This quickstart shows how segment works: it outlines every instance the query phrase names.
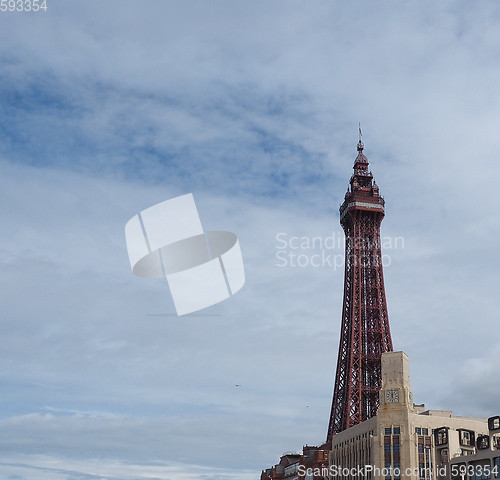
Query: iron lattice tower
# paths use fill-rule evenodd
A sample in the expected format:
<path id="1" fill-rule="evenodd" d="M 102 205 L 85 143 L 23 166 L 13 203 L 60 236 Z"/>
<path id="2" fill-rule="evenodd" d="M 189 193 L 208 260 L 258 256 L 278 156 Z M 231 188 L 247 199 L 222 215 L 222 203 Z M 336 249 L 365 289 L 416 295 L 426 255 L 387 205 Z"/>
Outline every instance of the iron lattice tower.
<path id="1" fill-rule="evenodd" d="M 358 153 L 354 165 L 354 172 L 350 180 L 350 187 L 340 208 L 340 221 L 345 233 L 345 267 L 344 290 L 341 333 L 334 392 L 327 442 L 331 442 L 332 436 L 376 415 L 379 404 L 379 391 L 381 387 L 381 353 L 393 350 L 388 317 L 383 275 L 380 233 L 380 227 L 384 214 L 384 199 L 380 196 L 378 187 L 368 167 L 368 159 L 363 153 L 364 146 L 360 139 L 357 148 Z"/>

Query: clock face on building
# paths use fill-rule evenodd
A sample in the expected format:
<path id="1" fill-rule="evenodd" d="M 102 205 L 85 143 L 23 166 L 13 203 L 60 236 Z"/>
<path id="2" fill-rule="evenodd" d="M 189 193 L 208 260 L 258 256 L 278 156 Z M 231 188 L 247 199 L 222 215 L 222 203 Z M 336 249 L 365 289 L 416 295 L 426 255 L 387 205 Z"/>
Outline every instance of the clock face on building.
<path id="1" fill-rule="evenodd" d="M 397 390 L 387 390 L 386 393 L 386 402 L 390 403 L 394 403 L 399 402 L 399 391 Z"/>

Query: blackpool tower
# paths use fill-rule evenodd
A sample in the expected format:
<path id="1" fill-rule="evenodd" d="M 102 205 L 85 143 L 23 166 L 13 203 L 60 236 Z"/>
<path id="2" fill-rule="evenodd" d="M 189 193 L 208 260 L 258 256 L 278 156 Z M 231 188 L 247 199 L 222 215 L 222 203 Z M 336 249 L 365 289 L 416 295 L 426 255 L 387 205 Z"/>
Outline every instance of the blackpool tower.
<path id="1" fill-rule="evenodd" d="M 379 391 L 381 387 L 381 353 L 393 350 L 388 317 L 383 275 L 380 233 L 380 227 L 384 214 L 384 200 L 380 195 L 372 174 L 368 169 L 368 159 L 363 153 L 364 146 L 360 137 L 357 147 L 358 154 L 354 164 L 354 172 L 350 180 L 350 185 L 340 208 L 340 221 L 345 233 L 345 270 L 341 333 L 332 407 L 328 431 L 327 442 L 331 444 L 332 436 L 376 415 L 379 404 Z"/>

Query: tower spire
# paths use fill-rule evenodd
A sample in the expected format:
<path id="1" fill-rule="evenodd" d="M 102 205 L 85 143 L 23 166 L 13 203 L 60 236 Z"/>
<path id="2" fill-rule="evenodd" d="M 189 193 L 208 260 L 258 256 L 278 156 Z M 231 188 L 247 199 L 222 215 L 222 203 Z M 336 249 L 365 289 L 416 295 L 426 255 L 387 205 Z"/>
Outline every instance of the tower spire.
<path id="1" fill-rule="evenodd" d="M 388 317 L 383 276 L 380 234 L 380 227 L 384 214 L 385 200 L 380 196 L 378 186 L 374 183 L 372 174 L 368 169 L 369 162 L 363 152 L 364 146 L 361 140 L 362 132 L 359 124 L 359 139 L 353 174 L 350 180 L 350 187 L 340 208 L 340 221 L 345 233 L 345 261 L 344 294 L 341 332 L 334 391 L 327 441 L 331 442 L 333 435 L 376 415 L 379 404 L 379 391 L 381 387 L 381 353 L 393 350 Z"/>

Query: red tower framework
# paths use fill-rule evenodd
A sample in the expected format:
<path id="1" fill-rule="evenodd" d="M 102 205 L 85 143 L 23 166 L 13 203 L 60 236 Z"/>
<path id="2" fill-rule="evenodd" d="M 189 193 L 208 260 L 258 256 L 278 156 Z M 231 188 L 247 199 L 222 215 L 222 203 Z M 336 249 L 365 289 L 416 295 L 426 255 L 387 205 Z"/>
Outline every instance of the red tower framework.
<path id="1" fill-rule="evenodd" d="M 384 214 L 384 200 L 380 195 L 372 174 L 368 169 L 368 159 L 363 153 L 364 146 L 360 139 L 357 148 L 358 154 L 355 160 L 354 170 L 345 199 L 340 208 L 340 221 L 345 233 L 345 274 L 341 334 L 332 407 L 327 442 L 331 442 L 333 435 L 376 415 L 379 404 L 379 392 L 381 385 L 381 353 L 393 350 L 389 324 L 384 285 L 380 233 L 380 227 Z"/>

